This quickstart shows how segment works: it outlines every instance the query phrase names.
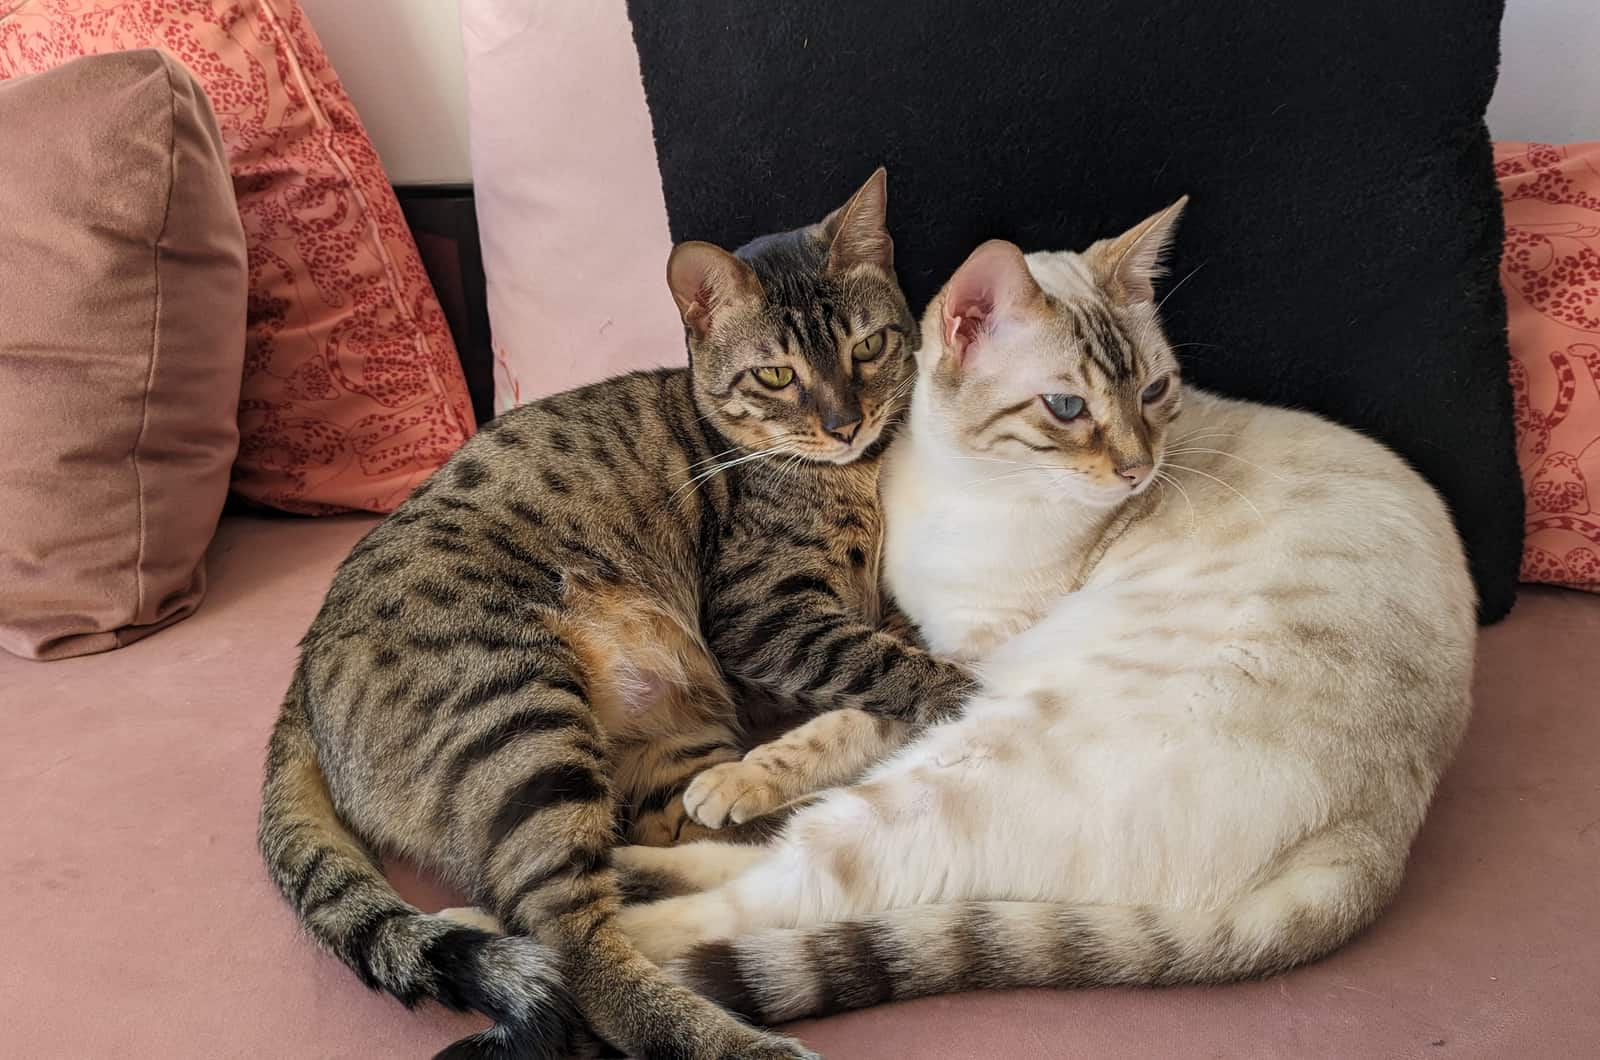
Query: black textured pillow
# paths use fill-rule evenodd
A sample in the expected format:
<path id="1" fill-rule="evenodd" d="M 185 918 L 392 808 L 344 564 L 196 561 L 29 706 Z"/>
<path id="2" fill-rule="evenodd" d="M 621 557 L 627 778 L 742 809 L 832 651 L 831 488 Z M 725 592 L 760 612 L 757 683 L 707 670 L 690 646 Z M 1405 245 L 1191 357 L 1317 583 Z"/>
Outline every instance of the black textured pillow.
<path id="1" fill-rule="evenodd" d="M 1055 0 L 838 3 L 828 0 L 751 4 L 741 0 L 630 2 L 673 236 L 737 245 L 759 233 L 821 215 L 880 163 L 888 164 L 898 275 L 918 310 L 975 245 L 1002 236 L 1030 249 L 1076 248 L 1123 229 L 1188 192 L 1164 310 L 1190 380 L 1226 394 L 1315 410 L 1386 441 L 1429 477 L 1453 507 L 1488 621 L 1504 616 L 1513 601 L 1521 545 L 1522 497 L 1515 458 L 1503 304 L 1497 273 L 1503 227 L 1483 115 L 1495 82 L 1501 0 L 1351 0 L 1338 4 L 1204 4 L 1167 0 L 1059 4 Z"/>

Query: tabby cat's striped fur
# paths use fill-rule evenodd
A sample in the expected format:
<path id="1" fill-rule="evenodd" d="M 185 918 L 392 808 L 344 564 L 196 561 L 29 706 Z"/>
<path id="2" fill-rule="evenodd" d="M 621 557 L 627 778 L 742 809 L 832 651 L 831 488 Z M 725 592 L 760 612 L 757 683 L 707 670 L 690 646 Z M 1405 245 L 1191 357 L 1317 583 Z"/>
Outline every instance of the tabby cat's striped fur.
<path id="1" fill-rule="evenodd" d="M 822 224 L 759 240 L 735 256 L 701 243 L 677 248 L 668 275 L 685 320 L 692 367 L 631 375 L 540 401 L 497 418 L 356 547 L 339 570 L 310 632 L 270 744 L 259 837 L 271 874 L 313 937 L 377 990 L 490 1014 L 497 1026 L 452 1047 L 451 1056 L 549 1057 L 568 1049 L 575 1026 L 566 997 L 601 1036 L 639 1056 L 748 1059 L 805 1055 L 797 1043 L 747 1027 L 662 975 L 615 927 L 619 885 L 610 850 L 619 839 L 659 845 L 697 833 L 683 812 L 683 789 L 699 770 L 738 757 L 743 702 L 753 695 L 814 710 L 846 705 L 925 718 L 953 710 L 969 687 L 968 674 L 879 629 L 877 457 L 900 404 L 916 325 L 893 279 L 882 170 Z M 412 907 L 397 896 L 377 868 L 380 853 L 407 857 L 436 872 L 515 931 L 505 938 Z"/>

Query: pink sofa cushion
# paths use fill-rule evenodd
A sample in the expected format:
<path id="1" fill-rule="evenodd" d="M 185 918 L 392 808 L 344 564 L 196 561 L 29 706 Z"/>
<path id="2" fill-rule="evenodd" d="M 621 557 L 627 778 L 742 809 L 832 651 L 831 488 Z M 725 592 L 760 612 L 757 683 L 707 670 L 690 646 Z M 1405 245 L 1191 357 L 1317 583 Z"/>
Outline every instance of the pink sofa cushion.
<path id="1" fill-rule="evenodd" d="M 622 2 L 576 4 L 566 0 L 460 0 L 468 74 L 470 142 L 494 347 L 496 411 L 625 371 L 684 362 L 682 326 L 666 285 L 665 264 L 671 247 L 657 162 L 630 24 Z"/>
<path id="2" fill-rule="evenodd" d="M 203 92 L 183 68 L 160 52 L 144 50 L 76 61 L 32 77 L 0 82 L 0 460 L 0 648 L 47 660 L 111 649 L 149 634 L 195 611 L 205 590 L 204 556 L 223 506 L 238 435 L 235 419 L 245 332 L 246 252 L 218 126 Z"/>
<path id="3" fill-rule="evenodd" d="M 43 70 L 74 56 L 153 46 L 170 51 L 195 74 L 216 106 L 250 249 L 249 333 L 239 421 L 242 437 L 232 488 L 244 498 L 292 511 L 315 514 L 341 510 L 390 511 L 474 430 L 470 400 L 448 327 L 379 159 L 312 28 L 295 0 L 0 0 L 0 79 Z"/>
<path id="4" fill-rule="evenodd" d="M 0 1036 L 8 1055 L 32 1057 L 424 1057 L 482 1022 L 427 1007 L 414 1013 L 365 989 L 347 968 L 313 948 L 267 880 L 253 843 L 265 741 L 293 664 L 295 642 L 313 616 L 334 567 L 371 522 L 368 518 L 307 521 L 225 520 L 211 552 L 215 585 L 207 607 L 191 621 L 121 652 L 40 667 L 0 656 L 0 787 L 9 799 L 0 819 L 0 871 L 16 909 L 0 966 Z M 1600 596 L 1529 588 L 1505 623 L 1483 631 L 1473 727 L 1416 846 L 1408 879 L 1392 908 L 1373 928 L 1327 961 L 1263 982 L 1202 989 L 969 994 L 888 1006 L 793 1028 L 833 1060 L 1199 1056 L 1422 1057 L 1440 1059 L 1591 1056 L 1600 1031 L 1593 984 L 1600 981 L 1600 910 L 1595 883 L 1600 844 L 1600 712 L 1591 708 L 1600 678 Z M 395 873 L 408 893 L 431 909 L 452 899 L 412 874 Z"/>
<path id="5" fill-rule="evenodd" d="M 1495 145 L 1496 171 L 1503 196 L 1507 231 L 1501 274 L 1507 300 L 1519 457 L 1527 497 L 1526 534 L 1521 570 L 1522 579 L 1600 592 L 1600 142 L 1563 145 L 1503 142 Z"/>

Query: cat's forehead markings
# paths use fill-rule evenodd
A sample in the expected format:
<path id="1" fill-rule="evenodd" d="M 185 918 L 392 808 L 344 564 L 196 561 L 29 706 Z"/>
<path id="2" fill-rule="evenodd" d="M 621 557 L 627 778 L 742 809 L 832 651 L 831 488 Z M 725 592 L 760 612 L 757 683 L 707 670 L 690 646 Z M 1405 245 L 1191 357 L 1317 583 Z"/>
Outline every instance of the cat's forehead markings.
<path id="1" fill-rule="evenodd" d="M 1071 372 L 1065 371 L 1059 373 L 1050 380 L 1051 385 L 1059 388 L 1059 392 L 1071 392 L 1080 387 L 1092 387 L 1093 383 L 1080 366 L 1075 374 Z"/>
<path id="2" fill-rule="evenodd" d="M 1116 382 L 1134 376 L 1136 359 L 1132 347 L 1108 308 L 1097 301 L 1080 300 L 1073 303 L 1062 303 L 1063 319 L 1067 322 L 1077 346 L 1086 361 L 1094 365 L 1108 382 Z"/>

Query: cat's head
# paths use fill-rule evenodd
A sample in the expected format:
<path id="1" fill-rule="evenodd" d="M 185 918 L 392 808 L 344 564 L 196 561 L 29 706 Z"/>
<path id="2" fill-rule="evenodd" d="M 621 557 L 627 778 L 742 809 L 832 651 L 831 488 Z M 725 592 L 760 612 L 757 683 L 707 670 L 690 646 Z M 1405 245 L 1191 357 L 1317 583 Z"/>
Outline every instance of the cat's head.
<path id="1" fill-rule="evenodd" d="M 994 481 L 1006 476 L 1018 489 L 1050 493 L 1101 506 L 1113 505 L 1148 487 L 1161 465 L 1169 426 L 1181 406 L 1180 368 L 1160 326 L 1153 285 L 1185 198 L 1119 236 L 1095 243 L 1084 251 L 1023 254 L 1013 243 L 992 240 L 975 250 L 929 307 L 921 328 L 925 341 L 916 354 L 924 383 L 919 389 L 918 431 L 928 430 Z"/>
<path id="2" fill-rule="evenodd" d="M 905 403 L 910 351 L 917 342 L 916 324 L 893 273 L 893 244 L 886 227 L 886 173 L 880 167 L 846 203 L 818 223 L 789 232 L 762 237 L 732 253 L 705 242 L 686 242 L 675 247 L 668 264 L 669 285 L 684 321 L 695 388 L 702 411 L 727 438 L 744 448 L 794 454 L 816 462 L 849 463 L 873 444 Z"/>

